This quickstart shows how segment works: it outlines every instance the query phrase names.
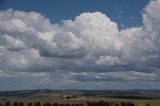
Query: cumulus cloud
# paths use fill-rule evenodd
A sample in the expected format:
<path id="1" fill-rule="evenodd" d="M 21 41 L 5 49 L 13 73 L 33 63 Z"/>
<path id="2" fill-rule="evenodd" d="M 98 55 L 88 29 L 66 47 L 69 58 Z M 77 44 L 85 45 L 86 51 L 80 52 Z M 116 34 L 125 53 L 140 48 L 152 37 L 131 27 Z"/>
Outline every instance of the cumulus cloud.
<path id="1" fill-rule="evenodd" d="M 95 12 L 93 13 L 83 13 L 79 16 L 76 17 L 74 21 L 68 20 L 64 21 L 64 25 L 63 26 L 66 30 L 70 30 L 74 33 L 75 33 L 77 37 L 83 39 L 87 44 L 89 48 L 93 55 L 97 56 L 102 55 L 114 53 L 117 51 L 119 51 L 123 45 L 124 44 L 120 44 L 122 43 L 118 41 L 118 31 L 117 24 L 109 19 L 108 17 L 100 12 Z"/>
<path id="2" fill-rule="evenodd" d="M 0 11 L 0 69 L 1 69 L 0 73 L 5 73 L 0 76 L 8 76 L 8 73 L 14 72 L 26 75 L 34 73 L 40 73 L 38 72 L 49 73 L 55 73 L 59 74 L 58 76 L 65 75 L 69 82 L 72 83 L 77 83 L 80 81 L 115 81 L 119 79 L 125 81 L 141 80 L 143 81 L 149 79 L 149 78 L 155 81 L 160 79 L 154 74 L 155 72 L 159 73 L 159 69 L 160 55 L 160 36 L 160 16 L 158 13 L 160 10 L 160 0 L 150 1 L 150 3 L 144 8 L 144 12 L 142 13 L 143 21 L 144 25 L 140 27 L 136 27 L 124 29 L 119 31 L 117 27 L 117 23 L 112 21 L 108 16 L 100 12 L 92 12 L 94 13 L 87 12 L 83 13 L 78 16 L 73 20 L 64 20 L 62 24 L 56 24 L 52 23 L 45 17 L 41 14 L 35 12 L 31 12 L 15 11 L 11 9 L 4 11 Z"/>

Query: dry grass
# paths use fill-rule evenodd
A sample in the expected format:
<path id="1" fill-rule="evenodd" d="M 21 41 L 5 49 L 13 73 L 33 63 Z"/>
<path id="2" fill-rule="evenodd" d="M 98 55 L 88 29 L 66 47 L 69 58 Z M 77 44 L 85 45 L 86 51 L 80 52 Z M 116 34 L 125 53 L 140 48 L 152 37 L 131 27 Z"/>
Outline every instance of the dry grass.
<path id="1" fill-rule="evenodd" d="M 66 104 L 81 104 L 81 103 L 85 105 L 83 106 L 87 106 L 87 101 L 94 102 L 98 102 L 102 100 L 108 102 L 113 102 L 117 103 L 124 102 L 131 102 L 136 104 L 134 105 L 141 106 L 146 106 L 144 105 L 148 103 L 152 105 L 150 106 L 160 106 L 160 99 L 154 100 L 143 100 L 127 99 L 117 99 L 111 98 L 95 97 L 86 97 L 88 98 L 80 99 L 81 98 L 77 99 L 68 99 L 70 100 L 63 99 L 63 100 L 61 99 L 57 100 L 50 98 L 6 98 L 5 102 L 4 99 L 5 98 L 0 98 L 0 103 L 3 104 L 7 101 L 10 101 L 11 105 L 12 104 L 15 102 L 22 102 L 26 105 L 25 106 L 29 103 L 31 102 L 32 103 L 40 102 L 41 104 L 46 103 L 51 103 Z"/>

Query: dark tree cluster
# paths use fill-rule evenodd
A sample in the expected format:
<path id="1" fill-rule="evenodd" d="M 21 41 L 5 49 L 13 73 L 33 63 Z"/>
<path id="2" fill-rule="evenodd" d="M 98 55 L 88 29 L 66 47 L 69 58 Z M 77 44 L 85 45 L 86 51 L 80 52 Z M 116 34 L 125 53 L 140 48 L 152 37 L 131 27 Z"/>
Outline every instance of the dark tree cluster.
<path id="1" fill-rule="evenodd" d="M 83 106 L 83 104 L 67 104 L 69 103 L 65 104 L 62 104 L 54 103 L 53 106 Z"/>
<path id="2" fill-rule="evenodd" d="M 25 104 L 22 102 L 13 102 L 13 105 L 10 101 L 6 101 L 4 105 L 0 104 L 0 106 L 83 106 L 83 104 L 67 104 L 69 103 L 65 104 L 53 103 L 54 104 L 50 103 L 44 103 L 42 104 L 39 102 L 32 103 L 30 102 L 26 104 Z"/>
<path id="3" fill-rule="evenodd" d="M 87 105 L 90 106 L 135 106 L 135 104 L 133 103 L 128 102 L 128 103 L 123 102 L 119 103 L 109 102 L 99 101 L 101 102 L 87 102 Z"/>
<path id="4" fill-rule="evenodd" d="M 36 102 L 35 104 L 34 102 L 34 106 L 41 106 L 41 103 L 40 102 Z"/>
<path id="5" fill-rule="evenodd" d="M 23 102 L 19 102 L 18 104 L 18 102 L 14 102 L 13 105 L 14 106 L 24 106 L 24 103 Z"/>
<path id="6" fill-rule="evenodd" d="M 83 106 L 85 105 L 81 103 L 77 104 L 71 104 L 65 103 L 67 104 L 53 103 L 54 104 L 50 103 L 44 103 L 42 104 L 41 102 L 37 102 L 33 103 L 29 102 L 29 103 L 24 105 L 24 103 L 22 102 L 14 102 L 13 105 L 9 102 L 11 101 L 6 101 L 5 104 L 5 106 Z M 87 106 L 135 106 L 135 104 L 134 103 L 126 102 L 128 103 L 123 102 L 119 103 L 111 102 L 102 101 L 96 102 L 91 102 L 87 101 Z M 146 106 L 151 106 L 147 104 Z"/>
<path id="7" fill-rule="evenodd" d="M 28 103 L 28 105 L 26 106 L 83 106 L 83 104 L 70 104 L 66 103 L 68 104 L 64 104 L 52 103 L 54 104 L 50 103 L 45 103 L 41 104 L 40 102 L 37 102 L 33 104 L 32 103 Z"/>
<path id="8" fill-rule="evenodd" d="M 7 101 L 5 104 L 5 106 L 10 106 L 10 101 Z"/>
<path id="9" fill-rule="evenodd" d="M 52 106 L 52 104 L 50 103 L 44 103 L 43 106 Z"/>
<path id="10" fill-rule="evenodd" d="M 146 103 L 145 106 L 154 106 L 148 103 Z"/>

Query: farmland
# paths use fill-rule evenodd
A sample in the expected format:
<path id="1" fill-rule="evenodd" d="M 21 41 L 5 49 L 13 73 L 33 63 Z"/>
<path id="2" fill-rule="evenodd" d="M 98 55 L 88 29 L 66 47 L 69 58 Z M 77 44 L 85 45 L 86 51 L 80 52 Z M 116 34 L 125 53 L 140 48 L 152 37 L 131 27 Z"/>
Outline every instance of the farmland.
<path id="1" fill-rule="evenodd" d="M 146 100 L 128 99 L 118 99 L 112 98 L 92 97 L 85 98 L 73 99 L 60 99 L 56 100 L 51 98 L 17 98 L 11 97 L 13 98 L 1 98 L 0 100 L 1 106 L 89 106 L 89 102 L 90 104 L 90 106 L 101 106 L 101 103 L 104 106 L 160 106 L 160 99 L 152 100 Z M 135 105 L 122 105 L 123 103 L 125 104 L 129 103 L 133 103 Z M 18 105 L 14 104 L 17 103 Z M 105 104 L 107 105 L 104 105 Z"/>
<path id="2" fill-rule="evenodd" d="M 86 90 L 27 90 L 23 91 L 6 91 L 0 92 L 0 106 L 160 106 L 159 90 L 149 91 L 145 91 L 145 93 L 143 89 L 143 92 L 139 90 L 133 91 L 108 91 Z"/>

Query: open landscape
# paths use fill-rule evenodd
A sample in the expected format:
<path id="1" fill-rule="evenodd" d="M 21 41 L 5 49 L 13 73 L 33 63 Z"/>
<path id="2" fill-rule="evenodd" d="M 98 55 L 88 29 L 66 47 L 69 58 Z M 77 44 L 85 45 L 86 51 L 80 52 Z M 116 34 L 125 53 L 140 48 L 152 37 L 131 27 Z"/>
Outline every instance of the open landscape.
<path id="1" fill-rule="evenodd" d="M 0 0 L 0 106 L 160 106 L 160 0 Z"/>
<path id="2" fill-rule="evenodd" d="M 54 90 L 46 89 L 42 89 L 40 90 L 32 90 L 12 91 L 6 91 L 0 92 L 0 106 L 160 106 L 160 90 L 125 90 L 121 91 L 105 90 L 102 91 L 98 90 Z"/>

